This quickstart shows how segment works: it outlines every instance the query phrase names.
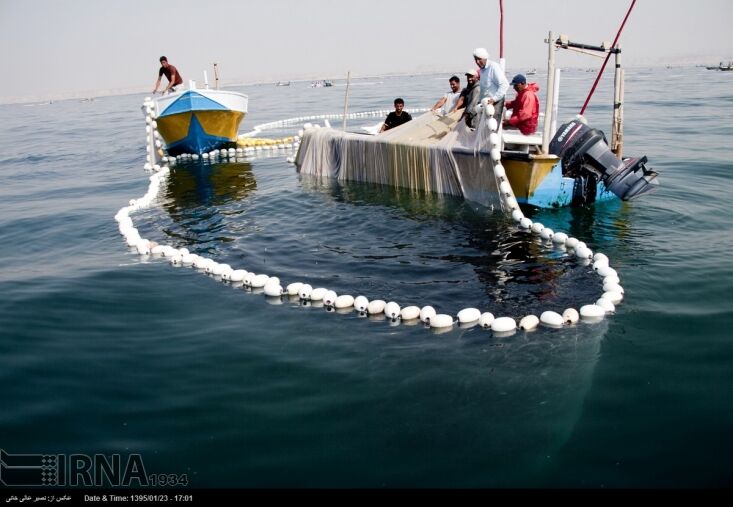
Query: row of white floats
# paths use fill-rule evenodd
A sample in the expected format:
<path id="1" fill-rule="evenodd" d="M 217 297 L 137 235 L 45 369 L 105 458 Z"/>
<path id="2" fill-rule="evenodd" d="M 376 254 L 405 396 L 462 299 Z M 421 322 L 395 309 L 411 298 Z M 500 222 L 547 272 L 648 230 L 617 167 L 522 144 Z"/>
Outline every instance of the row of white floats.
<path id="1" fill-rule="evenodd" d="M 579 311 L 569 307 L 562 314 L 550 310 L 542 312 L 539 317 L 527 314 L 518 320 L 511 317 L 495 317 L 491 312 L 482 312 L 476 308 L 465 308 L 455 316 L 439 313 L 431 306 L 408 306 L 403 308 L 397 302 L 378 299 L 370 300 L 363 296 L 339 295 L 335 291 L 299 282 L 292 283 L 283 288 L 278 277 L 271 277 L 265 274 L 257 274 L 190 253 L 188 249 L 162 245 L 141 237 L 130 217 L 131 213 L 150 206 L 170 173 L 170 166 L 158 166 L 150 154 L 144 169 L 156 171 L 150 178 L 149 190 L 142 198 L 130 201 L 129 205 L 120 209 L 115 216 L 120 233 L 124 236 L 126 243 L 141 255 L 154 255 L 168 258 L 172 265 L 189 266 L 225 281 L 260 290 L 268 297 L 296 296 L 304 301 L 322 302 L 324 306 L 338 310 L 353 308 L 366 315 L 384 315 L 394 322 L 419 320 L 433 328 L 449 328 L 457 323 L 463 325 L 479 325 L 500 335 L 514 333 L 516 329 L 531 330 L 541 324 L 557 328 L 580 321 L 597 321 L 615 310 L 615 306 L 622 301 L 624 294 L 617 272 L 610 265 L 607 256 L 601 253 L 594 253 L 582 242 L 561 232 L 555 232 L 538 222 L 533 222 L 524 216 L 519 207 L 500 160 L 498 125 L 493 116 L 494 107 L 485 102 L 479 106 L 483 114 L 482 125 L 490 130 L 489 147 L 493 169 L 502 198 L 502 203 L 520 227 L 557 246 L 566 246 L 580 261 L 592 262 L 594 271 L 603 278 L 603 293 L 595 303 L 582 306 Z M 162 160 L 172 165 L 176 159 L 169 157 Z M 152 106 L 148 111 L 148 118 L 152 117 Z"/>
<path id="2" fill-rule="evenodd" d="M 297 125 L 312 121 L 337 119 L 344 119 L 343 113 L 334 113 L 332 114 L 324 114 L 307 116 L 295 117 L 277 121 L 265 123 L 254 126 L 253 131 L 245 134 L 243 136 L 255 135 L 260 132 L 267 130 L 283 128 Z M 368 111 L 348 113 L 345 118 L 349 119 L 384 117 L 393 110 L 373 110 Z M 429 111 L 429 108 L 411 108 L 404 111 L 411 113 L 420 113 Z"/>
<path id="3" fill-rule="evenodd" d="M 593 270 L 603 278 L 603 294 L 593 303 L 582 306 L 579 313 L 573 309 L 566 309 L 562 315 L 552 311 L 545 311 L 540 316 L 528 315 L 520 319 L 519 324 L 520 329 L 532 329 L 541 323 L 552 326 L 556 326 L 577 321 L 577 316 L 586 320 L 600 320 L 608 313 L 615 312 L 615 305 L 620 304 L 624 294 L 617 271 L 610 267 L 609 260 L 605 254 L 595 253 L 583 242 L 562 232 L 555 232 L 539 222 L 533 222 L 522 213 L 501 161 L 500 140 L 497 121 L 493 116 L 495 109 L 485 98 L 478 107 L 482 115 L 480 127 L 489 129 L 488 146 L 492 166 L 503 205 L 520 228 L 531 231 L 545 241 L 559 247 L 563 246 L 571 251 L 582 262 L 593 262 Z M 505 321 L 501 327 L 511 327 L 511 322 Z"/>

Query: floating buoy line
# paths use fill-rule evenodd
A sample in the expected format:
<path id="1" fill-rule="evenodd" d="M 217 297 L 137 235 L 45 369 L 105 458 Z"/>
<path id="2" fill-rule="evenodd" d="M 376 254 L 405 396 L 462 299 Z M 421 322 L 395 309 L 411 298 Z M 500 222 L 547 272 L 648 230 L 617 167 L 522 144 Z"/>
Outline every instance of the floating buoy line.
<path id="1" fill-rule="evenodd" d="M 285 128 L 303 124 L 307 122 L 323 120 L 323 121 L 334 120 L 344 120 L 344 113 L 334 113 L 332 114 L 325 114 L 295 117 L 287 119 L 255 125 L 250 133 L 241 134 L 239 138 L 253 136 L 261 132 L 268 130 Z M 380 118 L 384 118 L 393 110 L 373 110 L 368 111 L 348 113 L 345 119 Z M 405 111 L 411 113 L 421 113 L 429 111 L 429 108 L 406 108 Z"/>
<path id="2" fill-rule="evenodd" d="M 539 315 L 499 316 L 473 308 L 462 309 L 456 316 L 437 312 L 433 306 L 402 306 L 396 302 L 376 298 L 371 300 L 363 295 L 354 296 L 296 281 L 286 285 L 276 276 L 253 272 L 192 253 L 186 248 L 176 248 L 141 237 L 131 218 L 132 213 L 151 206 L 168 179 L 172 165 L 184 160 L 237 161 L 238 157 L 253 156 L 265 153 L 275 156 L 286 154 L 283 150 L 297 150 L 301 135 L 277 139 L 261 139 L 248 135 L 240 136 L 237 148 L 217 150 L 201 155 L 165 156 L 153 114 L 152 100 L 147 99 L 143 107 L 146 113 L 148 152 L 144 170 L 152 171 L 147 192 L 140 198 L 131 200 L 115 214 L 118 229 L 127 244 L 139 255 L 166 258 L 172 265 L 190 267 L 225 282 L 259 290 L 268 298 L 294 297 L 305 303 L 316 303 L 340 313 L 354 310 L 366 315 L 384 315 L 393 324 L 422 321 L 426 326 L 435 329 L 448 329 L 458 324 L 464 327 L 478 325 L 493 332 L 497 336 L 506 336 L 515 333 L 517 329 L 528 331 L 535 329 L 541 324 L 551 328 L 560 328 L 575 324 L 579 321 L 596 322 L 613 312 L 625 296 L 617 271 L 611 267 L 608 257 L 602 253 L 595 253 L 583 242 L 562 232 L 556 232 L 540 223 L 525 217 L 519 206 L 500 160 L 498 122 L 493 118 L 494 106 L 483 101 L 478 107 L 481 111 L 479 128 L 488 131 L 488 148 L 492 168 L 501 197 L 502 208 L 507 212 L 520 228 L 539 238 L 546 247 L 566 250 L 568 255 L 584 265 L 591 265 L 596 274 L 602 278 L 603 292 L 595 302 L 584 305 L 579 309 L 567 308 L 561 313 L 548 309 Z M 304 121 L 343 117 L 343 115 L 318 115 L 288 119 L 255 126 L 255 133 L 268 129 L 296 125 Z M 360 113 L 350 113 L 349 117 L 358 118 L 362 115 L 381 116 L 383 110 Z M 320 126 L 305 124 L 306 129 Z"/>

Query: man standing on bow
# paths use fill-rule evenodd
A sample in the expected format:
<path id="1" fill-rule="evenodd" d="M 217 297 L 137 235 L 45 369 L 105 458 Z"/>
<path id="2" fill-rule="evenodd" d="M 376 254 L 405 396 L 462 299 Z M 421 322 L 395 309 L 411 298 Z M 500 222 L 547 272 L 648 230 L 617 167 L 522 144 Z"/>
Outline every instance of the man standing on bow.
<path id="1" fill-rule="evenodd" d="M 175 67 L 169 64 L 166 56 L 161 56 L 159 60 L 161 64 L 158 77 L 152 94 L 156 93 L 160 84 L 162 76 L 165 75 L 169 82 L 168 86 L 160 93 L 164 94 L 167 92 L 176 92 L 175 87 L 183 83 L 182 79 L 179 73 Z"/>
<path id="2" fill-rule="evenodd" d="M 489 52 L 484 48 L 476 48 L 473 53 L 474 59 L 479 68 L 480 80 L 481 101 L 488 99 L 489 103 L 494 105 L 495 111 L 494 117 L 499 123 L 503 118 L 504 100 L 509 87 L 504 71 L 498 63 L 489 60 Z"/>

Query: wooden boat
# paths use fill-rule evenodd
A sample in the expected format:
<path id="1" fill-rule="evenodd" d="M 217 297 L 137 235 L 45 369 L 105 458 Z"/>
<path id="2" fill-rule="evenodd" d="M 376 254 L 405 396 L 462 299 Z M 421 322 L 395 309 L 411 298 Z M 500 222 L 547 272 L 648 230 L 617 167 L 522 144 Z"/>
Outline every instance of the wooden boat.
<path id="1" fill-rule="evenodd" d="M 230 91 L 206 89 L 197 89 L 191 82 L 191 87 L 187 90 L 165 95 L 154 100 L 154 115 L 158 130 L 164 141 L 166 151 L 173 156 L 184 153 L 201 154 L 212 150 L 235 145 L 239 126 L 247 112 L 248 98 L 245 94 Z"/>
<path id="2" fill-rule="evenodd" d="M 441 117 L 428 113 L 387 132 L 373 136 L 344 132 L 330 128 L 306 130 L 295 161 L 299 172 L 343 180 L 376 183 L 424 191 L 457 195 L 487 206 L 498 203 L 499 191 L 493 178 L 488 177 L 491 153 L 479 133 L 466 128 L 458 112 Z M 620 198 L 626 201 L 655 189 L 657 173 L 646 167 L 646 157 L 622 159 L 623 133 L 623 69 L 616 64 L 612 138 L 609 148 L 603 133 L 580 122 L 570 122 L 557 129 L 556 123 L 560 70 L 554 68 L 554 49 L 549 52 L 547 94 L 543 128 L 541 132 L 526 136 L 515 130 L 500 131 L 501 161 L 518 202 L 543 208 L 590 204 L 595 202 Z M 578 48 L 619 54 L 620 50 L 575 43 L 550 34 L 547 43 L 558 48 Z"/>

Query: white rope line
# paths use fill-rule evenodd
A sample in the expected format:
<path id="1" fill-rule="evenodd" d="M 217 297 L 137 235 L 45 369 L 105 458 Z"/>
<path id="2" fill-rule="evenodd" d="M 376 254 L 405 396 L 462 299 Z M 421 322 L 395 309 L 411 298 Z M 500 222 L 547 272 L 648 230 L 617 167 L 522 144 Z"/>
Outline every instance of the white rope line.
<path id="1" fill-rule="evenodd" d="M 392 324 L 419 319 L 432 328 L 449 329 L 457 323 L 464 325 L 478 325 L 493 332 L 497 337 L 514 333 L 516 329 L 531 330 L 541 324 L 557 328 L 574 324 L 580 319 L 590 322 L 601 320 L 606 314 L 613 313 L 625 295 L 617 273 L 610 265 L 607 256 L 601 253 L 594 254 L 584 243 L 561 232 L 555 232 L 525 217 L 519 207 L 500 160 L 498 125 L 493 116 L 494 106 L 484 102 L 479 106 L 483 115 L 479 128 L 485 125 L 489 130 L 489 149 L 493 173 L 497 180 L 503 204 L 519 227 L 539 236 L 546 244 L 566 248 L 581 262 L 587 265 L 592 261 L 595 272 L 603 278 L 603 293 L 595 303 L 582 306 L 579 311 L 569 307 L 562 314 L 552 311 L 543 311 L 540 316 L 526 315 L 519 319 L 505 316 L 495 318 L 490 312 L 482 312 L 476 308 L 465 308 L 456 315 L 440 314 L 430 305 L 401 307 L 397 302 L 378 299 L 369 300 L 364 296 L 338 295 L 335 291 L 301 282 L 293 282 L 284 287 L 278 277 L 255 273 L 191 253 L 187 248 L 176 248 L 142 238 L 130 215 L 152 205 L 170 175 L 170 165 L 157 165 L 153 149 L 148 149 L 148 159 L 145 168 L 153 171 L 147 191 L 141 198 L 132 200 L 115 214 L 119 231 L 129 246 L 142 256 L 150 255 L 167 258 L 172 265 L 191 267 L 211 275 L 224 282 L 238 284 L 254 289 L 260 289 L 268 297 L 297 296 L 305 302 L 322 302 L 327 309 L 352 310 L 371 315 L 383 314 L 391 320 Z M 147 118 L 149 139 L 160 139 L 150 113 Z M 170 164 L 178 159 L 169 157 L 161 160 Z"/>
<path id="2" fill-rule="evenodd" d="M 324 114 L 296 117 L 255 125 L 250 132 L 240 135 L 240 137 L 248 137 L 267 130 L 277 129 L 299 125 L 307 122 L 321 120 L 342 120 L 344 117 L 343 113 L 333 113 L 329 114 Z M 351 119 L 384 117 L 392 111 L 390 110 L 370 110 L 372 111 L 353 112 L 346 115 L 346 119 Z M 405 111 L 411 113 L 420 113 L 429 111 L 429 108 L 415 108 L 407 109 L 406 107 Z"/>

